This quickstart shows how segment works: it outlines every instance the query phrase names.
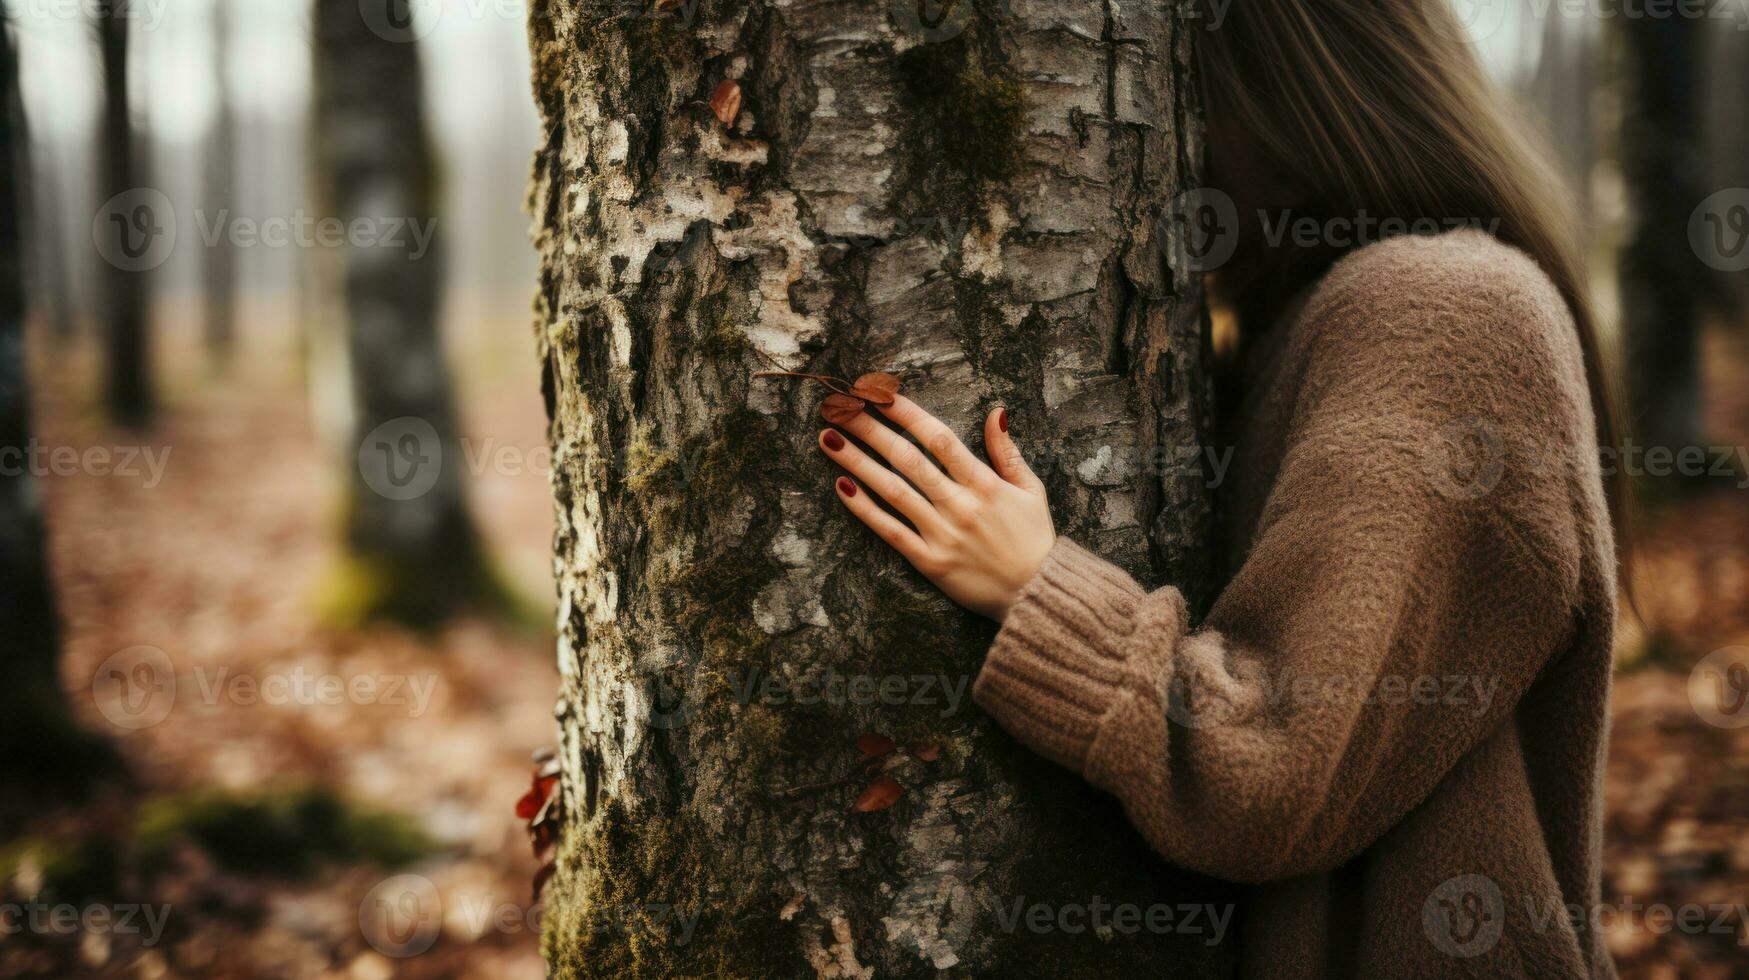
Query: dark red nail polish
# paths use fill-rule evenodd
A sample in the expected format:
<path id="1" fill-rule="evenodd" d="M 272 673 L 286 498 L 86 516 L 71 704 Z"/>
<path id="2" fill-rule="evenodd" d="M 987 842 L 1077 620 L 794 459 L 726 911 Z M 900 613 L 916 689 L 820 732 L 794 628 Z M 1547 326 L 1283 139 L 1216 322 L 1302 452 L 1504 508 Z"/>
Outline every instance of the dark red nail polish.
<path id="1" fill-rule="evenodd" d="M 838 489 L 845 497 L 854 497 L 857 492 L 856 485 L 849 478 L 840 477 L 837 482 Z"/>
<path id="2" fill-rule="evenodd" d="M 999 411 L 998 420 L 999 429 L 1004 433 L 1008 432 L 1010 423 L 1008 410 L 1004 408 Z"/>
<path id="3" fill-rule="evenodd" d="M 824 434 L 823 441 L 827 449 L 835 452 L 845 449 L 845 442 L 842 436 L 835 430 L 827 430 Z"/>

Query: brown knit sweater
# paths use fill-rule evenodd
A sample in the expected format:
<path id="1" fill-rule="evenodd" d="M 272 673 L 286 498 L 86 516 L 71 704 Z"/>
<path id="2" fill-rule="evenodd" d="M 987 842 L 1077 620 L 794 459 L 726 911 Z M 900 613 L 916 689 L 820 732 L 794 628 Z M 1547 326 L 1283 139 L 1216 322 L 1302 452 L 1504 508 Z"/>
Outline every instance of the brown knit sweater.
<path id="1" fill-rule="evenodd" d="M 1136 826 L 1167 861 L 1254 886 L 1239 919 L 1239 970 L 1244 977 L 1614 976 L 1602 937 L 1586 927 L 1599 900 L 1601 793 L 1615 607 L 1614 558 L 1585 374 L 1572 316 L 1550 281 L 1528 257 L 1475 230 L 1376 243 L 1343 259 L 1249 355 L 1226 499 L 1234 575 L 1203 624 L 1193 630 L 1176 588 L 1147 592 L 1115 566 L 1061 538 L 1006 619 L 973 690 L 977 701 L 1019 740 L 1120 798 Z"/>

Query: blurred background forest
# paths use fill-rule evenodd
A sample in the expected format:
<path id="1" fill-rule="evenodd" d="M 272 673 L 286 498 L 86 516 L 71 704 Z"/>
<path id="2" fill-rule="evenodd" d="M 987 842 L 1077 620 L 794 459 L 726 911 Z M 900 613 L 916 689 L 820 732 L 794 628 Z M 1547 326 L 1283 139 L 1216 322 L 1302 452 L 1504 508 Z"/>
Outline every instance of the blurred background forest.
<path id="1" fill-rule="evenodd" d="M 369 24 L 356 0 L 6 0 L 0 290 L 0 444 L 27 450 L 0 479 L 0 688 L 7 794 L 0 802 L 0 902 L 106 907 L 117 922 L 0 932 L 0 976 L 541 976 L 532 856 L 513 806 L 530 782 L 530 757 L 553 737 L 551 518 L 544 416 L 528 308 L 536 270 L 522 198 L 540 122 L 530 97 L 522 0 L 423 0 Z M 1609 776 L 1605 927 L 1625 977 L 1749 977 L 1749 774 L 1749 357 L 1749 10 L 1711 4 L 1708 17 L 1603 18 L 1592 4 L 1459 0 L 1487 63 L 1549 139 L 1587 222 L 1597 297 L 1623 357 L 1641 446 L 1704 449 L 1702 472 L 1672 475 L 1649 454 L 1635 466 L 1641 497 L 1639 622 L 1622 629 Z M 381 899 L 401 874 L 422 875 L 444 897 L 437 921 L 423 922 Z M 1658 903 L 1729 909 L 1718 929 L 1658 929 L 1642 911 Z M 371 255 L 435 251 L 441 262 L 376 266 Z M 435 453 L 450 461 L 433 487 L 410 464 Z M 371 502 L 417 495 L 420 508 L 383 513 Z M 149 910 L 187 909 L 149 930 Z M 122 908 L 139 906 L 136 930 L 119 927 Z"/>

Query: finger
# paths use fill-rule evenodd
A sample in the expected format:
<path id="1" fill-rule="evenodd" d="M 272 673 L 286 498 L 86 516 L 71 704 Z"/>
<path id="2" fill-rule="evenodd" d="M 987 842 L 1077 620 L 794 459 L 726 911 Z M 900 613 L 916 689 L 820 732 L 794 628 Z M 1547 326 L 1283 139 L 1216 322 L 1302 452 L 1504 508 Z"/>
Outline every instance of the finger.
<path id="1" fill-rule="evenodd" d="M 835 486 L 839 499 L 850 511 L 886 543 L 915 564 L 927 554 L 927 546 L 916 532 L 882 509 L 867 495 L 859 492 L 857 484 L 848 477 L 838 477 Z"/>
<path id="2" fill-rule="evenodd" d="M 925 534 L 938 527 L 941 519 L 934 506 L 907 482 L 885 466 L 845 440 L 834 430 L 829 429 L 822 432 L 819 439 L 820 446 L 832 460 L 845 468 L 865 487 L 888 502 Z"/>
<path id="3" fill-rule="evenodd" d="M 986 465 L 972 454 L 949 428 L 914 402 L 901 395 L 895 395 L 892 405 L 877 406 L 882 413 L 909 432 L 944 465 L 951 476 L 962 485 L 975 486 L 989 481 L 995 476 Z"/>
<path id="4" fill-rule="evenodd" d="M 930 501 L 940 501 L 954 494 L 960 488 L 935 466 L 921 450 L 894 430 L 876 420 L 865 412 L 860 412 L 843 426 L 849 432 L 885 459 L 892 468 L 916 485 Z"/>
<path id="5" fill-rule="evenodd" d="M 992 467 L 1001 478 L 1012 485 L 1029 490 L 1043 490 L 1043 484 L 1030 468 L 1009 433 L 1010 420 L 1007 408 L 997 408 L 986 419 L 986 447 Z"/>

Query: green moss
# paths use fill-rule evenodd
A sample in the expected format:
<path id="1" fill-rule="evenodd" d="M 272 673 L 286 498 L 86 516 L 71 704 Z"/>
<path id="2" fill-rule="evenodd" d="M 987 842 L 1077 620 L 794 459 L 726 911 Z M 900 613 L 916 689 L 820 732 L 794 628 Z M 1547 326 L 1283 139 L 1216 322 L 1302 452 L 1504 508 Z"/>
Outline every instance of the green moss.
<path id="1" fill-rule="evenodd" d="M 617 801 L 610 801 L 592 821 L 574 828 L 560 848 L 559 867 L 546 906 L 543 945 L 553 979 L 641 976 L 755 978 L 805 974 L 793 938 L 777 927 L 781 887 L 772 870 L 744 861 L 739 851 L 688 816 L 632 815 Z"/>
<path id="2" fill-rule="evenodd" d="M 944 165 L 959 178 L 956 190 L 975 192 L 980 184 L 1000 182 L 1012 178 L 1019 160 L 1019 144 L 1025 132 L 1027 105 L 1023 85 L 997 66 L 982 63 L 970 37 L 964 35 L 949 42 L 920 45 L 904 53 L 897 59 L 912 122 L 909 143 L 915 159 L 910 168 L 915 178 L 928 178 Z"/>
<path id="3" fill-rule="evenodd" d="M 550 629 L 550 619 L 545 610 L 518 596 L 505 577 L 485 556 L 473 561 L 446 562 L 440 569 L 424 563 L 399 562 L 376 556 L 348 553 L 341 555 L 315 585 L 311 599 L 318 620 L 330 629 L 353 630 L 375 622 L 391 622 L 428 632 L 461 613 L 481 614 L 533 629 Z"/>
<path id="4" fill-rule="evenodd" d="M 626 488 L 634 494 L 646 494 L 670 484 L 679 472 L 679 456 L 672 451 L 659 451 L 652 445 L 646 427 L 641 427 L 628 446 L 626 452 Z"/>
<path id="5" fill-rule="evenodd" d="M 709 331 L 701 340 L 700 346 L 706 354 L 715 359 L 738 358 L 751 350 L 751 343 L 742 327 L 730 316 L 725 315 L 717 319 Z"/>
<path id="6" fill-rule="evenodd" d="M 0 851 L 0 894 L 13 893 L 28 899 L 50 902 L 78 902 L 114 897 L 119 890 L 120 863 L 117 849 L 112 841 L 96 837 L 67 839 L 33 836 L 17 841 Z"/>
<path id="7" fill-rule="evenodd" d="M 947 156 L 968 172 L 985 180 L 998 181 L 1011 177 L 1017 157 L 1016 149 L 1023 132 L 1026 114 L 1024 90 L 1017 82 L 977 69 L 967 68 L 958 78 L 947 110 L 950 118 L 943 121 L 950 124 L 944 133 Z"/>
<path id="8" fill-rule="evenodd" d="M 142 807 L 135 820 L 134 838 L 143 865 L 158 864 L 179 840 L 190 840 L 211 854 L 222 865 L 235 871 L 305 876 L 324 863 L 372 863 L 395 868 L 430 853 L 435 845 L 410 817 L 348 804 L 324 789 L 294 788 L 247 794 L 203 790 L 154 799 Z"/>

